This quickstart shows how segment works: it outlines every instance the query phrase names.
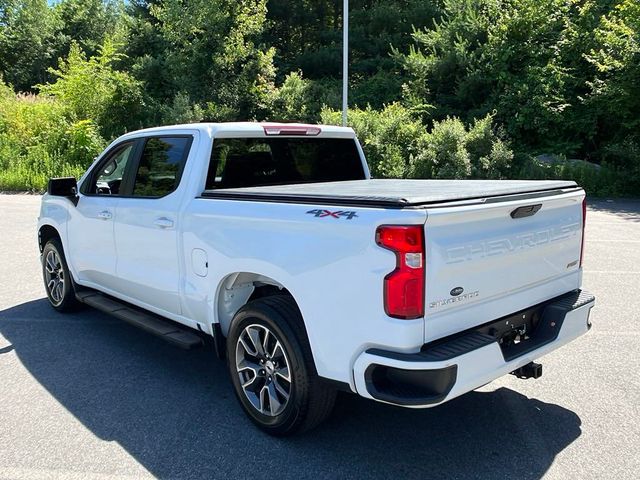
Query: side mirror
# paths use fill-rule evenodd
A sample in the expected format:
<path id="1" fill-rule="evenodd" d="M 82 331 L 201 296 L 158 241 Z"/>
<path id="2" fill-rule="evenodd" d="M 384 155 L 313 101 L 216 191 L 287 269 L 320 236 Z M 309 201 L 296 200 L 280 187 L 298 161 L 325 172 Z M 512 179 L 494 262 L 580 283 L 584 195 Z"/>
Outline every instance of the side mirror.
<path id="1" fill-rule="evenodd" d="M 55 178 L 49 179 L 47 191 L 49 195 L 66 197 L 75 203 L 77 199 L 77 182 L 75 178 L 71 177 L 65 177 L 63 178 Z"/>

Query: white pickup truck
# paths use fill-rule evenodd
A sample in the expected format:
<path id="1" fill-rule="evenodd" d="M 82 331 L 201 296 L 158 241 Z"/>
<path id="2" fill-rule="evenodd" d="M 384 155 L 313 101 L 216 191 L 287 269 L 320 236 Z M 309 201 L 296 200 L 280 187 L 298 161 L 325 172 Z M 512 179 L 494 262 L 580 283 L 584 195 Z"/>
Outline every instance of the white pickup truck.
<path id="1" fill-rule="evenodd" d="M 84 303 L 130 322 L 183 347 L 197 346 L 209 335 L 219 357 L 227 359 L 235 393 L 251 420 L 271 434 L 284 435 L 312 428 L 329 415 L 338 389 L 386 403 L 416 408 L 437 406 L 511 372 L 522 378 L 536 378 L 543 372 L 534 360 L 588 332 L 594 297 L 581 289 L 586 193 L 571 181 L 372 180 L 361 148 L 352 129 L 332 126 L 247 123 L 204 123 L 147 129 L 126 134 L 112 143 L 77 183 L 73 178 L 52 179 L 43 200 L 37 229 L 46 290 L 51 306 L 64 312 Z"/>

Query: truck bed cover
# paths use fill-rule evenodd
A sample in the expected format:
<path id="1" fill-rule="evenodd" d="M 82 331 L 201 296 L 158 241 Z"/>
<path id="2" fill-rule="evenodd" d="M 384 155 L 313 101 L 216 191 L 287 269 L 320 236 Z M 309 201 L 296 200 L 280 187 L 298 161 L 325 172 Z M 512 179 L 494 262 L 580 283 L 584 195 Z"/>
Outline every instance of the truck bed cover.
<path id="1" fill-rule="evenodd" d="M 504 180 L 417 180 L 371 179 L 349 181 L 265 186 L 242 188 L 205 190 L 202 194 L 202 198 L 211 198 L 233 200 L 283 202 L 285 203 L 322 204 L 400 208 L 463 201 L 485 201 L 499 197 L 518 195 L 526 195 L 537 196 L 541 193 L 551 194 L 555 192 L 559 193 L 566 189 L 579 188 L 574 181 Z"/>

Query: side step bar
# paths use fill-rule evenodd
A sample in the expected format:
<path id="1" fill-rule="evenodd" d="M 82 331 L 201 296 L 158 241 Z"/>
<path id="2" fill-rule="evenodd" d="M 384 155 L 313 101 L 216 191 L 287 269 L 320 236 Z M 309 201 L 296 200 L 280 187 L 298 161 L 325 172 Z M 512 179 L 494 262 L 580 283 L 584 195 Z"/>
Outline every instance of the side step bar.
<path id="1" fill-rule="evenodd" d="M 137 308 L 119 300 L 96 291 L 83 289 L 83 290 L 76 292 L 76 297 L 80 302 L 116 317 L 144 330 L 158 336 L 166 341 L 184 349 L 189 349 L 203 345 L 203 339 L 197 334 L 183 328 L 174 322 L 149 312 Z"/>

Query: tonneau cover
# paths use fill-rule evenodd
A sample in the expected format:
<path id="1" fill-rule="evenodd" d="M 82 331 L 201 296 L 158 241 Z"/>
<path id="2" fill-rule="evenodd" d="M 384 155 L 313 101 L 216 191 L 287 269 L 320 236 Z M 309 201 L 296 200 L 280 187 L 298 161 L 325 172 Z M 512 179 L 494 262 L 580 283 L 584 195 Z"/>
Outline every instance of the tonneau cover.
<path id="1" fill-rule="evenodd" d="M 266 186 L 228 189 L 205 190 L 201 196 L 207 198 L 304 203 L 318 203 L 348 205 L 373 206 L 396 208 L 469 200 L 475 200 L 508 195 L 527 194 L 577 188 L 576 183 L 572 181 L 504 180 L 443 180 L 372 179 L 349 181 Z"/>

